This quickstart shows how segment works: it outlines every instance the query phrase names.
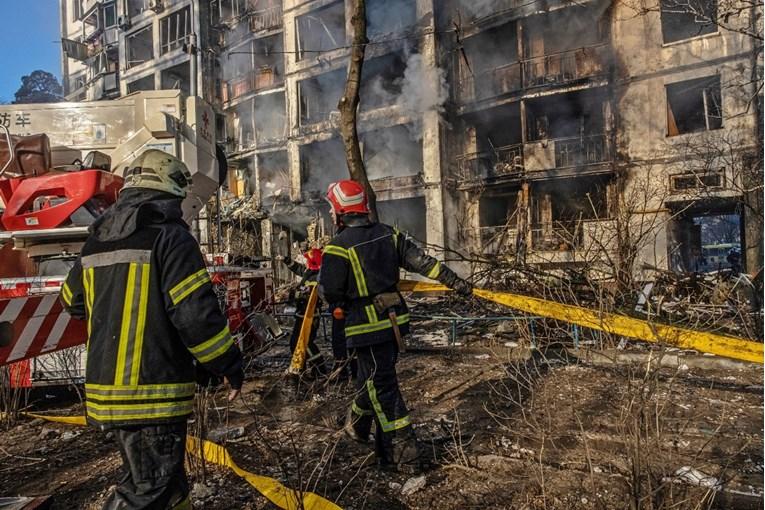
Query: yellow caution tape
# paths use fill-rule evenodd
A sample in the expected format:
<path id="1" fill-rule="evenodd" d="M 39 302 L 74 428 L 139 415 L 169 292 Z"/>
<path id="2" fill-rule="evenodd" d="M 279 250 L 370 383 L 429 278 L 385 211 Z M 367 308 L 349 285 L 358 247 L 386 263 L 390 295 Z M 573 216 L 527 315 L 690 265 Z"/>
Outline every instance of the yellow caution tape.
<path id="1" fill-rule="evenodd" d="M 686 349 L 690 349 L 734 359 L 763 364 L 763 344 L 736 337 L 660 324 L 617 314 L 603 312 L 541 299 L 504 292 L 498 292 L 481 289 L 474 289 L 474 295 L 531 314 L 576 324 L 587 328 L 650 342 L 663 343 Z M 438 284 L 408 281 L 402 281 L 399 286 L 400 290 L 418 292 L 449 291 L 448 287 Z"/>
<path id="2" fill-rule="evenodd" d="M 287 510 L 340 510 L 339 506 L 328 500 L 314 493 L 308 492 L 299 492 L 288 488 L 272 478 L 253 474 L 238 467 L 232 459 L 227 449 L 217 444 L 207 441 L 200 442 L 196 437 L 187 436 L 187 451 L 197 456 L 201 456 L 208 462 L 230 468 L 236 474 L 244 479 L 259 491 L 265 497 L 280 508 Z"/>
<path id="3" fill-rule="evenodd" d="M 51 422 L 61 423 L 66 424 L 73 425 L 86 426 L 86 420 L 85 416 L 66 416 L 44 415 L 32 413 L 24 412 L 23 415 L 28 417 L 42 419 Z"/>
<path id="4" fill-rule="evenodd" d="M 300 373 L 304 369 L 307 347 L 311 332 L 315 312 L 318 299 L 318 286 L 313 286 L 309 298 L 302 322 L 297 344 L 294 351 L 289 369 L 289 373 L 296 374 Z"/>
<path id="5" fill-rule="evenodd" d="M 244 479 L 270 501 L 283 510 L 342 510 L 336 504 L 312 492 L 301 492 L 288 488 L 273 478 L 257 475 L 240 468 L 232 459 L 227 449 L 215 443 L 205 440 L 200 443 L 199 439 L 190 435 L 187 438 L 186 448 L 189 453 L 198 457 L 202 457 L 208 462 L 229 468 L 236 474 Z M 86 425 L 86 416 L 66 416 L 44 415 L 26 412 L 21 414 L 28 417 L 37 418 L 52 422 L 74 425 Z"/>

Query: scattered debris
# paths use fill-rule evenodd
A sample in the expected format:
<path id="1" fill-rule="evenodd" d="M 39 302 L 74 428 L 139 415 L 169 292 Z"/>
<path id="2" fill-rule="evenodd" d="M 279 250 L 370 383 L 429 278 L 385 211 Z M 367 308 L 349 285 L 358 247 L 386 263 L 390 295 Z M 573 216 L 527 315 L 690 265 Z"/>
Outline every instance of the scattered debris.
<path id="1" fill-rule="evenodd" d="M 409 496 L 422 489 L 426 486 L 427 481 L 426 476 L 422 475 L 423 476 L 409 478 L 404 484 L 401 490 L 401 494 L 405 496 Z"/>

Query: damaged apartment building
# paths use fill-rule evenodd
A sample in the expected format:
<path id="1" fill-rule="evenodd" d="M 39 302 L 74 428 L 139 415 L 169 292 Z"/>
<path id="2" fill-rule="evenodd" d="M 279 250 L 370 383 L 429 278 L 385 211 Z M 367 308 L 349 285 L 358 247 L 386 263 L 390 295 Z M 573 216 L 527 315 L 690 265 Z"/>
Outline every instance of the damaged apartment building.
<path id="1" fill-rule="evenodd" d="M 717 20 L 717 0 L 703 0 L 692 13 L 681 10 L 676 0 L 579 1 L 453 0 L 367 0 L 368 43 L 362 81 L 359 126 L 362 150 L 382 220 L 405 230 L 422 242 L 482 259 L 496 257 L 553 267 L 621 257 L 630 242 L 639 262 L 676 270 L 698 270 L 712 247 L 741 245 L 753 271 L 762 264 L 761 217 L 748 211 L 747 175 L 760 174 L 757 146 L 760 103 L 750 104 L 762 79 L 752 74 L 757 38 L 705 20 Z M 337 125 L 350 47 L 353 0 L 61 0 L 65 88 L 68 100 L 99 100 L 140 90 L 171 88 L 197 92 L 217 107 L 216 130 L 229 158 L 228 193 L 250 205 L 262 255 L 289 253 L 301 241 L 318 239 L 331 229 L 323 195 L 329 183 L 348 176 Z M 749 12 L 734 21 L 747 28 Z"/>

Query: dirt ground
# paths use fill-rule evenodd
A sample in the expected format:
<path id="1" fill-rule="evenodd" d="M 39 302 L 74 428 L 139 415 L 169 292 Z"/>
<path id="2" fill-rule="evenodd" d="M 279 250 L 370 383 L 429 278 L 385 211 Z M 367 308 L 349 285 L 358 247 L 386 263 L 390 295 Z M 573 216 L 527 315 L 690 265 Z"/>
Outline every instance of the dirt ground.
<path id="1" fill-rule="evenodd" d="M 284 375 L 288 357 L 282 345 L 252 361 L 242 399 L 228 409 L 221 392 L 200 400 L 208 415 L 205 421 L 197 415 L 189 430 L 198 430 L 203 421 L 209 431 L 231 430 L 226 445 L 238 465 L 254 473 L 275 477 L 289 487 L 317 492 L 347 509 L 483 509 L 762 508 L 763 474 L 763 367 L 743 364 L 700 370 L 693 362 L 659 370 L 660 352 L 642 350 L 643 363 L 621 364 L 584 362 L 581 351 L 558 349 L 529 357 L 522 347 L 477 337 L 467 346 L 405 353 L 399 361 L 399 377 L 420 438 L 426 446 L 434 466 L 419 479 L 411 472 L 380 472 L 368 448 L 350 441 L 337 431 L 354 392 L 348 385 L 296 384 Z M 26 419 L 0 435 L 0 496 L 53 494 L 53 509 L 98 508 L 119 475 L 119 456 L 112 436 L 95 430 Z M 275 508 L 248 484 L 226 470 L 193 462 L 189 465 L 195 509 L 256 509 Z M 83 412 L 79 403 L 57 408 L 47 409 L 69 415 Z"/>

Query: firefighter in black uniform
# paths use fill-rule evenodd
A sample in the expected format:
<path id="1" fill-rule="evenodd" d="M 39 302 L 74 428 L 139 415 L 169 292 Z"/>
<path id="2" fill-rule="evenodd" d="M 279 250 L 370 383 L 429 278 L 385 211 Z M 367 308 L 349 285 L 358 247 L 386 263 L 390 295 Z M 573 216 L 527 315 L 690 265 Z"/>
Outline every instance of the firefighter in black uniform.
<path id="1" fill-rule="evenodd" d="M 291 272 L 301 278 L 295 289 L 291 290 L 289 300 L 295 304 L 295 321 L 290 340 L 290 354 L 294 353 L 297 345 L 304 318 L 306 313 L 311 290 L 317 285 L 317 277 L 321 266 L 322 256 L 321 250 L 313 248 L 304 254 L 306 265 L 302 265 L 286 256 L 281 257 L 281 260 Z M 318 375 L 326 374 L 326 368 L 323 357 L 315 341 L 320 321 L 320 307 L 317 302 L 317 307 L 309 336 L 307 347 L 306 365 L 311 367 Z"/>
<path id="2" fill-rule="evenodd" d="M 427 255 L 404 234 L 385 224 L 370 222 L 364 189 L 357 182 L 346 180 L 330 185 L 327 198 L 331 205 L 333 218 L 339 229 L 337 234 L 324 249 L 324 257 L 319 279 L 319 291 L 328 303 L 343 303 L 347 347 L 354 349 L 358 359 L 357 392 L 344 430 L 353 438 L 362 442 L 368 441 L 372 423 L 376 422 L 375 449 L 380 466 L 395 467 L 400 463 L 416 460 L 418 455 L 407 455 L 416 444 L 407 407 L 399 388 L 395 366 L 399 350 L 395 330 L 404 337 L 409 331 L 408 309 L 397 289 L 400 267 L 437 280 L 465 296 L 472 295 L 472 286 L 434 258 Z"/>
<path id="3" fill-rule="evenodd" d="M 87 320 L 88 339 L 85 390 L 87 423 L 114 433 L 121 452 L 124 474 L 104 505 L 103 509 L 191 509 L 189 489 L 184 468 L 187 417 L 192 414 L 195 385 L 195 361 L 216 375 L 224 376 L 231 386 L 230 401 L 236 397 L 243 381 L 242 358 L 220 307 L 199 247 L 182 218 L 181 202 L 192 179 L 185 165 L 177 158 L 158 150 L 149 150 L 139 155 L 126 172 L 125 184 L 116 203 L 94 223 L 79 256 L 62 287 L 60 297 L 71 316 Z"/>

